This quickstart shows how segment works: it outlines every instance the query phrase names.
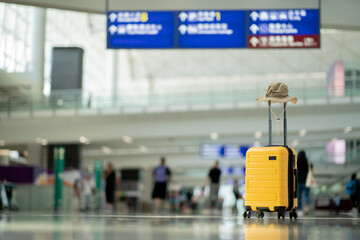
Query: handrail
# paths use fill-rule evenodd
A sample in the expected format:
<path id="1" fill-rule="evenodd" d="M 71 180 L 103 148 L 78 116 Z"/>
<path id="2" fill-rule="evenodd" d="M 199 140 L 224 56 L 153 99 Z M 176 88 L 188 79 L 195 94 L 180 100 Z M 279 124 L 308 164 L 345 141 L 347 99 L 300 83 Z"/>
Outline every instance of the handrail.
<path id="1" fill-rule="evenodd" d="M 96 109 L 138 107 L 156 107 L 160 106 L 165 107 L 181 105 L 212 104 L 218 104 L 229 103 L 233 104 L 240 103 L 254 103 L 256 98 L 260 96 L 258 89 L 234 88 L 233 89 L 215 90 L 217 89 L 207 90 L 196 89 L 188 90 L 177 90 L 164 92 L 148 91 L 138 91 L 136 92 L 124 91 L 116 96 L 106 95 L 96 95 L 89 92 L 78 90 L 55 91 L 49 96 L 42 95 L 28 96 L 2 96 L 0 99 L 0 111 L 9 115 L 13 112 L 22 111 L 55 110 L 66 109 Z M 312 104 L 311 100 L 320 100 L 327 104 L 332 104 L 332 102 L 342 98 L 347 103 L 353 103 L 355 98 L 360 97 L 360 88 L 340 88 L 331 90 L 331 94 L 327 88 L 309 88 L 293 88 L 289 91 L 291 96 L 298 96 L 299 104 Z"/>

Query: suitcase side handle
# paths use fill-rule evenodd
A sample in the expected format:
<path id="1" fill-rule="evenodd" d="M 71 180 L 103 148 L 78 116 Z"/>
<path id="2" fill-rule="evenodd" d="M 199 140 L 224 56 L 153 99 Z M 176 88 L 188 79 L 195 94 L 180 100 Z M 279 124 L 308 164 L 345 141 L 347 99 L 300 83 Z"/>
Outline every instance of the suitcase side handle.
<path id="1" fill-rule="evenodd" d="M 297 191 L 298 183 L 298 173 L 297 169 L 294 169 L 295 183 L 294 199 L 295 198 L 297 198 L 297 193 L 298 189 Z"/>
<path id="2" fill-rule="evenodd" d="M 269 109 L 268 107 L 269 121 L 268 131 L 269 133 L 269 138 L 268 143 L 269 141 L 269 146 L 273 145 L 272 144 L 272 128 L 271 111 L 271 101 L 269 101 L 268 103 Z M 284 125 L 283 123 L 284 131 L 284 146 L 287 146 L 287 126 L 286 109 L 286 104 L 285 102 L 283 106 L 284 110 L 284 120 L 283 118 Z"/>

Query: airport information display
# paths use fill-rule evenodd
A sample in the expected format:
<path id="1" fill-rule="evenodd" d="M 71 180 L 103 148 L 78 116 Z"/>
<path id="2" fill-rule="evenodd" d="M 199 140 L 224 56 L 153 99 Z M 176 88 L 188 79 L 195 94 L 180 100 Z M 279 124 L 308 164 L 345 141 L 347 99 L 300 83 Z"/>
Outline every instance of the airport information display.
<path id="1" fill-rule="evenodd" d="M 299 10 L 254 10 L 248 11 L 248 47 L 251 48 L 316 48 L 320 47 L 320 31 L 319 10 L 309 10 L 301 9 Z"/>
<path id="2" fill-rule="evenodd" d="M 246 157 L 246 153 L 249 148 L 248 146 L 244 146 L 232 144 L 225 145 L 217 144 L 203 144 L 201 148 L 201 154 L 202 158 L 207 159 L 217 159 L 221 158 L 228 159 L 243 159 Z"/>
<path id="3" fill-rule="evenodd" d="M 138 11 L 124 12 L 108 12 L 107 17 L 107 47 L 110 48 L 175 48 L 174 37 L 175 33 L 174 24 L 175 24 L 174 17 L 174 12 L 168 11 L 154 11 L 142 12 Z"/>
<path id="4" fill-rule="evenodd" d="M 319 10 L 315 9 L 292 9 L 284 10 L 217 10 L 171 11 L 109 11 L 107 14 L 107 48 L 113 49 L 140 48 L 159 48 L 235 48 L 316 48 L 320 47 L 320 21 Z"/>
<path id="5" fill-rule="evenodd" d="M 177 37 L 178 48 L 246 48 L 246 16 L 245 11 L 183 11 L 178 13 L 177 12 L 178 23 L 177 28 L 178 32 Z"/>

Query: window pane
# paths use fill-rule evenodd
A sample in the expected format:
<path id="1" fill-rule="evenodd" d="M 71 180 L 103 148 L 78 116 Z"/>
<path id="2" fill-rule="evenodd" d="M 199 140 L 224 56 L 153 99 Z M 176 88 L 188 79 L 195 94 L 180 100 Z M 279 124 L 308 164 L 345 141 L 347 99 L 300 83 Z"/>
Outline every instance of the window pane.
<path id="1" fill-rule="evenodd" d="M 25 50 L 25 46 L 24 42 L 18 41 L 17 44 L 16 53 L 17 57 L 16 55 L 16 60 L 19 62 L 24 62 L 25 56 L 24 57 Z"/>
<path id="2" fill-rule="evenodd" d="M 31 23 L 32 23 L 30 14 L 32 7 L 16 5 L 12 4 L 6 4 L 0 3 L 0 68 L 10 72 L 22 72 L 26 71 L 26 66 L 30 65 L 31 59 L 32 38 Z"/>

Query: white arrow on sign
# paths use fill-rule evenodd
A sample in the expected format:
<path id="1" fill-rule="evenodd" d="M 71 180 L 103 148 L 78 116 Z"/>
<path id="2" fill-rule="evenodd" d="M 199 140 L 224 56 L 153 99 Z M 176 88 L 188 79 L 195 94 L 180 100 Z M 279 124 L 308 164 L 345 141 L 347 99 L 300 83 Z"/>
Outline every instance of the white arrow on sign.
<path id="1" fill-rule="evenodd" d="M 259 41 L 257 37 L 252 37 L 250 40 L 250 42 L 254 48 L 255 47 L 259 44 Z"/>
<path id="2" fill-rule="evenodd" d="M 187 26 L 182 24 L 183 25 L 180 25 L 178 29 L 183 36 L 187 31 Z"/>
<path id="3" fill-rule="evenodd" d="M 255 21 L 258 19 L 259 15 L 256 11 L 252 11 L 254 12 L 251 12 L 250 16 L 254 22 Z"/>
<path id="4" fill-rule="evenodd" d="M 180 20 L 183 22 L 187 20 L 188 16 L 188 14 L 184 12 L 181 12 L 179 15 Z"/>
<path id="5" fill-rule="evenodd" d="M 111 22 L 115 22 L 117 18 L 117 14 L 115 13 L 111 13 L 109 16 L 109 18 Z"/>
<path id="6" fill-rule="evenodd" d="M 108 31 L 112 34 L 110 35 L 114 35 L 117 31 L 117 27 L 115 25 L 111 25 L 108 30 L 110 30 Z"/>
<path id="7" fill-rule="evenodd" d="M 251 30 L 252 34 L 256 34 L 257 32 L 258 30 L 259 32 L 259 28 L 256 24 L 252 24 L 250 27 L 250 32 Z"/>

